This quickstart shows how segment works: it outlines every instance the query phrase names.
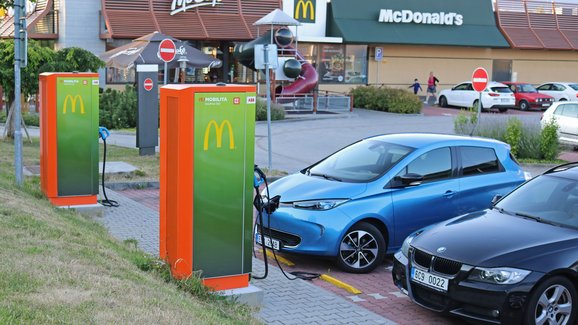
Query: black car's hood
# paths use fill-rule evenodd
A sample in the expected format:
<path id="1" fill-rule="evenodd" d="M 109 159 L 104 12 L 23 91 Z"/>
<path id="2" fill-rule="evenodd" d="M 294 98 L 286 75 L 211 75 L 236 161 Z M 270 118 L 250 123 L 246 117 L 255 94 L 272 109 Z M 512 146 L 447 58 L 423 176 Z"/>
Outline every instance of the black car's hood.
<path id="1" fill-rule="evenodd" d="M 550 270 L 553 264 L 569 266 L 578 260 L 578 230 L 560 227 L 542 223 L 533 220 L 501 213 L 496 210 L 485 210 L 452 219 L 429 228 L 413 240 L 410 245 L 433 254 L 474 266 L 495 267 L 509 266 L 540 271 Z M 442 254 L 437 252 L 440 247 L 446 248 Z"/>

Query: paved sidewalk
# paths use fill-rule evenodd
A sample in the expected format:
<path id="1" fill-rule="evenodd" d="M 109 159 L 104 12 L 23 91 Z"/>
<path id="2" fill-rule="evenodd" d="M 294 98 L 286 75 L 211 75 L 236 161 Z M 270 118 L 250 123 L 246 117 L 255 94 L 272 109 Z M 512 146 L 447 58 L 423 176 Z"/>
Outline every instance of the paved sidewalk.
<path id="1" fill-rule="evenodd" d="M 269 265 L 269 276 L 263 280 L 251 280 L 253 284 L 264 291 L 264 303 L 257 317 L 267 324 L 375 324 L 397 324 L 391 321 L 352 303 L 324 289 L 302 280 L 287 280 L 278 268 Z M 150 254 L 158 256 L 159 238 L 159 219 L 158 212 L 114 191 L 107 189 L 107 196 L 111 199 L 119 202 L 120 206 L 116 208 L 105 208 L 105 216 L 96 220 L 107 227 L 112 235 L 119 240 L 136 239 L 138 247 Z M 257 276 L 264 273 L 264 263 L 253 257 L 253 270 Z"/>

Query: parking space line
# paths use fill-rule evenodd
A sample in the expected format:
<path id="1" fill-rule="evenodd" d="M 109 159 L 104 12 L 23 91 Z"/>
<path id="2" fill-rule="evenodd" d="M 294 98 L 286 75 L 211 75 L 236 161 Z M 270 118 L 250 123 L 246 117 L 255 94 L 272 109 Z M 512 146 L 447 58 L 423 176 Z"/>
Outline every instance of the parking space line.
<path id="1" fill-rule="evenodd" d="M 320 279 L 332 284 L 337 287 L 341 288 L 353 294 L 360 294 L 363 292 L 348 284 L 330 276 L 326 274 L 321 274 Z"/>
<path id="2" fill-rule="evenodd" d="M 294 263 L 287 259 L 283 257 L 278 254 L 276 254 L 274 255 L 272 251 L 268 250 L 267 249 L 266 253 L 269 258 L 274 259 L 276 255 L 277 260 L 281 263 L 287 266 L 295 266 L 295 263 Z M 262 249 L 258 250 L 262 253 Z"/>

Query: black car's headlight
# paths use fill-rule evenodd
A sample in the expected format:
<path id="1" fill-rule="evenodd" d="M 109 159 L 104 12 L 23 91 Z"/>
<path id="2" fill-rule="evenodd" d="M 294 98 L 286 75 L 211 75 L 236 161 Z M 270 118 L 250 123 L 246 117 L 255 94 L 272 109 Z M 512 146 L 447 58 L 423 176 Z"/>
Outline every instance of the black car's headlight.
<path id="1" fill-rule="evenodd" d="M 489 268 L 476 267 L 472 272 L 468 278 L 470 280 L 494 284 L 515 284 L 520 282 L 529 275 L 531 271 L 507 267 Z"/>
<path id="2" fill-rule="evenodd" d="M 328 210 L 336 207 L 348 201 L 347 199 L 327 199 L 325 200 L 317 200 L 299 201 L 293 202 L 293 207 L 298 209 L 319 210 Z"/>
<path id="3" fill-rule="evenodd" d="M 426 228 L 422 229 L 421 229 L 413 233 L 406 237 L 402 244 L 401 251 L 404 256 L 407 257 L 409 256 L 409 251 L 410 245 L 414 238 L 415 238 L 421 234 Z"/>

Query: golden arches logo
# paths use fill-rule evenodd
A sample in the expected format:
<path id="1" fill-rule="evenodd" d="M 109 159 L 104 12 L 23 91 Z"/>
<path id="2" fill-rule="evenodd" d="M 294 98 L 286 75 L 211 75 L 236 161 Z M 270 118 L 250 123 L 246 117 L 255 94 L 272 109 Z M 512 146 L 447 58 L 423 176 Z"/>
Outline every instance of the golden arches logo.
<path id="1" fill-rule="evenodd" d="M 222 140 L 223 132 L 226 125 L 229 136 L 229 147 L 232 151 L 234 148 L 234 137 L 233 130 L 231 124 L 228 120 L 223 120 L 219 126 L 215 120 L 211 120 L 207 126 L 205 132 L 203 150 L 208 151 L 210 132 L 214 125 L 216 136 L 216 147 L 221 148 L 222 144 Z"/>
<path id="2" fill-rule="evenodd" d="M 296 0 L 295 5 L 294 17 L 295 19 L 300 21 L 315 22 L 315 15 L 314 0 Z"/>
<path id="3" fill-rule="evenodd" d="M 70 102 L 71 104 L 71 112 L 74 113 L 76 112 L 76 107 L 77 101 L 79 102 L 80 106 L 80 110 L 81 114 L 85 114 L 85 108 L 83 100 L 81 96 L 79 95 L 71 96 L 73 95 L 67 95 L 65 98 L 63 106 L 63 114 L 66 114 L 67 112 L 68 103 Z"/>

